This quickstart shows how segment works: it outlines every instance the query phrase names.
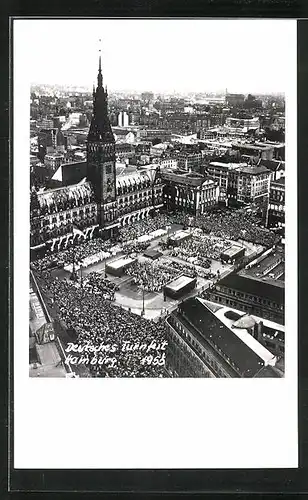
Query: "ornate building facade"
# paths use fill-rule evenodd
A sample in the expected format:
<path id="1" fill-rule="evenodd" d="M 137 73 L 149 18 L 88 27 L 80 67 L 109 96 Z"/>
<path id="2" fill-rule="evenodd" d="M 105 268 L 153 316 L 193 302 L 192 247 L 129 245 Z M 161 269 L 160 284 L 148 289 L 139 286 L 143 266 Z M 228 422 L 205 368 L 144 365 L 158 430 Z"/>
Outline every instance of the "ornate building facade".
<path id="1" fill-rule="evenodd" d="M 97 83 L 97 87 L 93 91 L 93 115 L 87 139 L 87 159 L 84 163 L 71 164 L 68 170 L 68 176 L 65 180 L 65 184 L 54 189 L 36 190 L 33 186 L 30 197 L 30 245 L 32 259 L 39 253 L 43 253 L 47 250 L 56 251 L 65 248 L 76 240 L 84 237 L 73 232 L 74 226 L 83 231 L 85 238 L 91 238 L 95 235 L 99 235 L 104 239 L 115 238 L 119 227 L 147 217 L 163 206 L 163 184 L 161 178 L 154 169 L 137 172 L 133 175 L 121 176 L 116 177 L 116 160 L 115 141 L 108 116 L 107 103 L 108 94 L 103 85 L 103 80 L 100 57 Z M 69 178 L 73 179 L 71 184 Z"/>

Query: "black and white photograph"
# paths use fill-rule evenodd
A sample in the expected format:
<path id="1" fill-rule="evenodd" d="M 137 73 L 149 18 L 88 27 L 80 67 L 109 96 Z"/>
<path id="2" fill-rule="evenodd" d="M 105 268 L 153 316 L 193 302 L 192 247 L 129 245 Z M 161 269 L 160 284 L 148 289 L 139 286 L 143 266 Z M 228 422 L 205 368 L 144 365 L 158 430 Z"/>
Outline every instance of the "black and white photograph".
<path id="1" fill-rule="evenodd" d="M 136 54 L 137 67 L 130 61 L 125 63 L 126 53 L 110 42 L 109 32 L 121 33 L 115 20 L 96 23 L 97 45 L 84 41 L 84 50 L 90 56 L 86 64 L 75 65 L 72 58 L 66 59 L 64 68 L 50 67 L 48 61 L 57 47 L 41 45 L 46 60 L 36 66 L 30 91 L 30 286 L 29 373 L 31 377 L 284 377 L 285 363 L 285 97 L 282 81 L 275 72 L 264 80 L 266 70 L 246 75 L 229 66 L 214 52 L 201 70 L 190 71 L 198 52 L 187 62 L 179 47 L 180 60 L 175 61 L 175 75 L 171 66 L 172 50 L 160 51 L 147 36 L 143 50 L 156 52 L 161 65 L 153 65 L 153 81 Z M 211 21 L 205 21 L 205 30 L 212 32 Z M 168 73 L 163 69 L 169 61 Z"/>
<path id="2" fill-rule="evenodd" d="M 48 379 L 57 379 L 57 387 L 70 383 L 70 392 L 105 379 L 181 379 L 185 395 L 190 378 L 196 389 L 211 398 L 222 385 L 209 379 L 251 379 L 240 383 L 250 398 L 269 387 L 271 378 L 276 388 L 265 396 L 263 402 L 268 408 L 281 391 L 288 390 L 296 383 L 296 216 L 296 114 L 294 117 L 296 55 L 294 22 L 286 20 L 168 19 L 61 19 L 15 20 L 14 55 L 14 182 L 15 230 L 21 233 L 15 243 L 15 305 L 15 356 L 22 361 L 23 375 L 48 394 Z M 181 391 L 180 381 L 159 381 L 160 385 L 168 383 L 168 394 L 175 398 Z M 150 381 L 142 383 L 142 391 L 155 386 Z M 117 386 L 104 384 L 105 396 Z M 223 386 L 227 397 L 229 381 Z M 26 313 L 30 327 L 24 325 Z"/>

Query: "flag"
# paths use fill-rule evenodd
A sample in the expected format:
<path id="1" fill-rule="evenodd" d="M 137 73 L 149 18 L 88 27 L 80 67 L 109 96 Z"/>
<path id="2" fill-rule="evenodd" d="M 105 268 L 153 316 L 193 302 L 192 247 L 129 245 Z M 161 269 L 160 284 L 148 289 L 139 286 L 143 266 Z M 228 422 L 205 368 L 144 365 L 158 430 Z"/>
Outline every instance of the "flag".
<path id="1" fill-rule="evenodd" d="M 84 239 L 86 239 L 86 235 L 79 229 L 75 226 L 73 224 L 73 235 L 80 235 L 84 237 Z"/>

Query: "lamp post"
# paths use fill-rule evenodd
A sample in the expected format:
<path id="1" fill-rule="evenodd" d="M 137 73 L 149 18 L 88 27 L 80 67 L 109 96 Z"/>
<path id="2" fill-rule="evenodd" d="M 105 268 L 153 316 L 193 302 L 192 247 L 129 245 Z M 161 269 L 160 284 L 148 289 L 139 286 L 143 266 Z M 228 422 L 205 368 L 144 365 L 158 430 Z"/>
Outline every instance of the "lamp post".
<path id="1" fill-rule="evenodd" d="M 143 317 L 145 313 L 145 309 L 144 296 L 144 285 L 142 285 L 142 310 L 141 314 Z"/>
<path id="2" fill-rule="evenodd" d="M 72 248 L 73 252 L 73 263 L 72 261 L 73 266 L 72 267 L 71 280 L 75 280 L 76 276 L 75 265 L 75 250 L 74 239 L 74 235 L 73 238 L 73 244 Z"/>
<path id="3" fill-rule="evenodd" d="M 82 309 L 83 298 L 84 294 L 83 291 L 84 293 L 83 284 L 83 277 L 82 268 L 83 270 L 81 263 L 80 264 L 80 293 L 81 291 L 80 296 L 80 305 Z"/>
<path id="4" fill-rule="evenodd" d="M 106 266 L 107 258 L 108 257 L 105 257 L 104 262 L 104 277 L 107 278 Z"/>
<path id="5" fill-rule="evenodd" d="M 73 264 L 72 268 L 72 272 L 70 278 L 72 281 L 76 281 L 77 278 L 75 264 L 75 252 L 74 233 L 73 234 L 72 248 L 73 252 L 73 260 L 72 264 Z"/>
<path id="6" fill-rule="evenodd" d="M 171 227 L 172 226 L 168 225 L 166 226 L 167 234 L 167 245 L 169 245 L 169 235 Z"/>

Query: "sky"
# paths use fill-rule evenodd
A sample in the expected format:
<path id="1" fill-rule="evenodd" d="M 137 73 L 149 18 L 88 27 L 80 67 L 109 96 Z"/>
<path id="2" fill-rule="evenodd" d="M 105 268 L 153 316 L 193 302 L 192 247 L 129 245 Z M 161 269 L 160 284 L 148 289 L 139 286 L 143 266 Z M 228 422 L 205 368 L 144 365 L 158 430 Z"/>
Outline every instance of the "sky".
<path id="1" fill-rule="evenodd" d="M 285 62 L 294 52 L 293 45 L 296 41 L 295 22 L 291 20 L 265 20 L 153 19 L 20 19 L 14 21 L 14 50 L 22 51 L 28 62 L 26 66 L 30 83 L 34 83 L 84 86 L 90 89 L 97 78 L 99 42 L 101 38 L 102 64 L 104 81 L 110 92 L 120 90 L 167 92 L 217 92 L 221 91 L 251 93 L 284 93 L 284 81 L 288 76 L 288 66 Z"/>

